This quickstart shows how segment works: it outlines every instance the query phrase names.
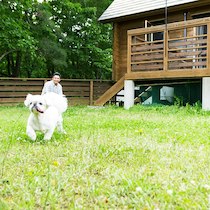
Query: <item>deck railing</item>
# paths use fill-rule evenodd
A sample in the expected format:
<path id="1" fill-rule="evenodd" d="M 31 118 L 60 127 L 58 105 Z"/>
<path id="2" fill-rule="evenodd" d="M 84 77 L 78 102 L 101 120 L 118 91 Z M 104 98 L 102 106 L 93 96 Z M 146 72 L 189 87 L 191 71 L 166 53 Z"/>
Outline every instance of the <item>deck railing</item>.
<path id="1" fill-rule="evenodd" d="M 130 74 L 138 72 L 144 72 L 144 76 L 146 77 L 146 72 L 150 72 L 150 78 L 151 76 L 151 72 L 153 72 L 154 77 L 172 77 L 176 71 L 181 77 L 182 73 L 186 78 L 188 75 L 186 72 L 189 72 L 189 76 L 193 76 L 192 70 L 195 76 L 200 76 L 210 74 L 210 18 L 203 18 L 194 20 L 172 23 L 171 24 L 131 30 L 128 31 L 128 54 L 127 61 L 128 59 L 127 73 Z"/>

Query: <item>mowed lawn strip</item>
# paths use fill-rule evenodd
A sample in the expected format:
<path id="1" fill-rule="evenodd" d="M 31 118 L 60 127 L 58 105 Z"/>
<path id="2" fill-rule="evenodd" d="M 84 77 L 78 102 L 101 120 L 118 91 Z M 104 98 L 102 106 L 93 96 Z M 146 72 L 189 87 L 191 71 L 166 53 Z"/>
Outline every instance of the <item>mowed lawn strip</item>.
<path id="1" fill-rule="evenodd" d="M 201 111 L 199 107 L 157 106 L 136 106 L 128 111 L 120 107 L 108 106 L 104 108 L 84 107 L 70 107 L 64 115 L 64 127 L 67 133 L 66 135 L 55 132 L 51 140 L 46 142 L 42 140 L 43 136 L 40 132 L 37 141 L 33 142 L 29 140 L 25 132 L 29 111 L 24 107 L 0 107 L 0 209 L 162 209 L 210 209 L 210 112 Z"/>

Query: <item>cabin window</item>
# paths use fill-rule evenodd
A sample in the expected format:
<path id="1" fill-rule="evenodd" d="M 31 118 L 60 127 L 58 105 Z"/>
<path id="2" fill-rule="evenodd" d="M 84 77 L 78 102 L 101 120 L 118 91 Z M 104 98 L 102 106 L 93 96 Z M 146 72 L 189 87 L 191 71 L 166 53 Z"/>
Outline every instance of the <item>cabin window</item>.
<path id="1" fill-rule="evenodd" d="M 201 25 L 203 26 L 199 26 L 195 27 L 195 34 L 201 37 L 199 38 L 200 40 L 203 39 L 203 40 L 207 39 L 207 36 L 205 36 L 207 33 L 207 25 Z M 207 13 L 196 14 L 192 15 L 192 18 L 195 19 L 210 17 L 210 12 L 205 12 Z M 204 55 L 200 55 L 201 59 L 197 60 L 200 62 L 201 62 L 205 61 L 206 63 L 206 58 L 202 58 L 202 57 L 206 57 L 207 56 L 205 53 Z M 204 48 L 200 48 L 200 50 L 205 51 L 206 49 L 206 43 L 202 44 L 200 44 L 200 46 L 204 46 Z M 207 67 L 202 65 L 200 66 L 199 67 L 199 68 L 203 68 Z"/>
<path id="2" fill-rule="evenodd" d="M 205 25 L 203 26 L 198 26 L 196 29 L 196 35 L 200 35 L 207 34 L 207 26 Z M 205 13 L 192 15 L 193 20 L 194 19 L 198 19 L 201 18 L 210 17 L 210 12 L 207 12 Z"/>
<path id="3" fill-rule="evenodd" d="M 147 34 L 147 41 L 152 41 L 163 40 L 163 32 L 157 32 L 155 33 Z M 158 25 L 163 25 L 165 24 L 165 20 L 164 19 L 160 19 L 158 20 L 153 20 L 151 21 L 145 20 L 145 27 L 157 26 Z"/>

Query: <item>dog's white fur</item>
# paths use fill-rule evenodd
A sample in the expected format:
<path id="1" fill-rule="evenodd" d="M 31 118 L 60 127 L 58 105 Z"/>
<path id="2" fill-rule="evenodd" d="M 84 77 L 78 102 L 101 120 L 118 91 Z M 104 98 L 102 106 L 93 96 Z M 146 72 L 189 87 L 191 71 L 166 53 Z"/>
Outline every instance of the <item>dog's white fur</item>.
<path id="1" fill-rule="evenodd" d="M 63 128 L 63 122 L 62 113 L 66 111 L 67 107 L 67 100 L 65 96 L 62 96 L 52 92 L 41 95 L 34 95 L 28 94 L 24 103 L 29 109 L 31 113 L 28 119 L 27 127 L 26 132 L 29 137 L 33 140 L 36 140 L 36 132 L 34 131 L 40 131 L 44 133 L 44 140 L 50 140 L 56 127 L 57 127 L 58 131 L 61 132 L 65 133 L 64 129 Z"/>

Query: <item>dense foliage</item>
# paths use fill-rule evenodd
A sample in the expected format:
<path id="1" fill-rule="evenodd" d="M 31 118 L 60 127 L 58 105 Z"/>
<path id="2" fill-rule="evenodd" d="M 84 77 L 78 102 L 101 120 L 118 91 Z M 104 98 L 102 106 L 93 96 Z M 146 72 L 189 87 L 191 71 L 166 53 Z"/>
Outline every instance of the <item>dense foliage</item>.
<path id="1" fill-rule="evenodd" d="M 48 77 L 55 71 L 59 71 L 64 78 L 82 78 L 105 79 L 111 79 L 111 74 L 112 52 L 111 36 L 112 27 L 109 23 L 104 25 L 98 22 L 98 18 L 106 8 L 113 0 L 101 0 L 100 2 L 96 0 L 65 0 L 59 1 L 55 0 L 39 2 L 36 0 L 12 0 L 10 1 L 0 0 L 0 77 Z"/>

